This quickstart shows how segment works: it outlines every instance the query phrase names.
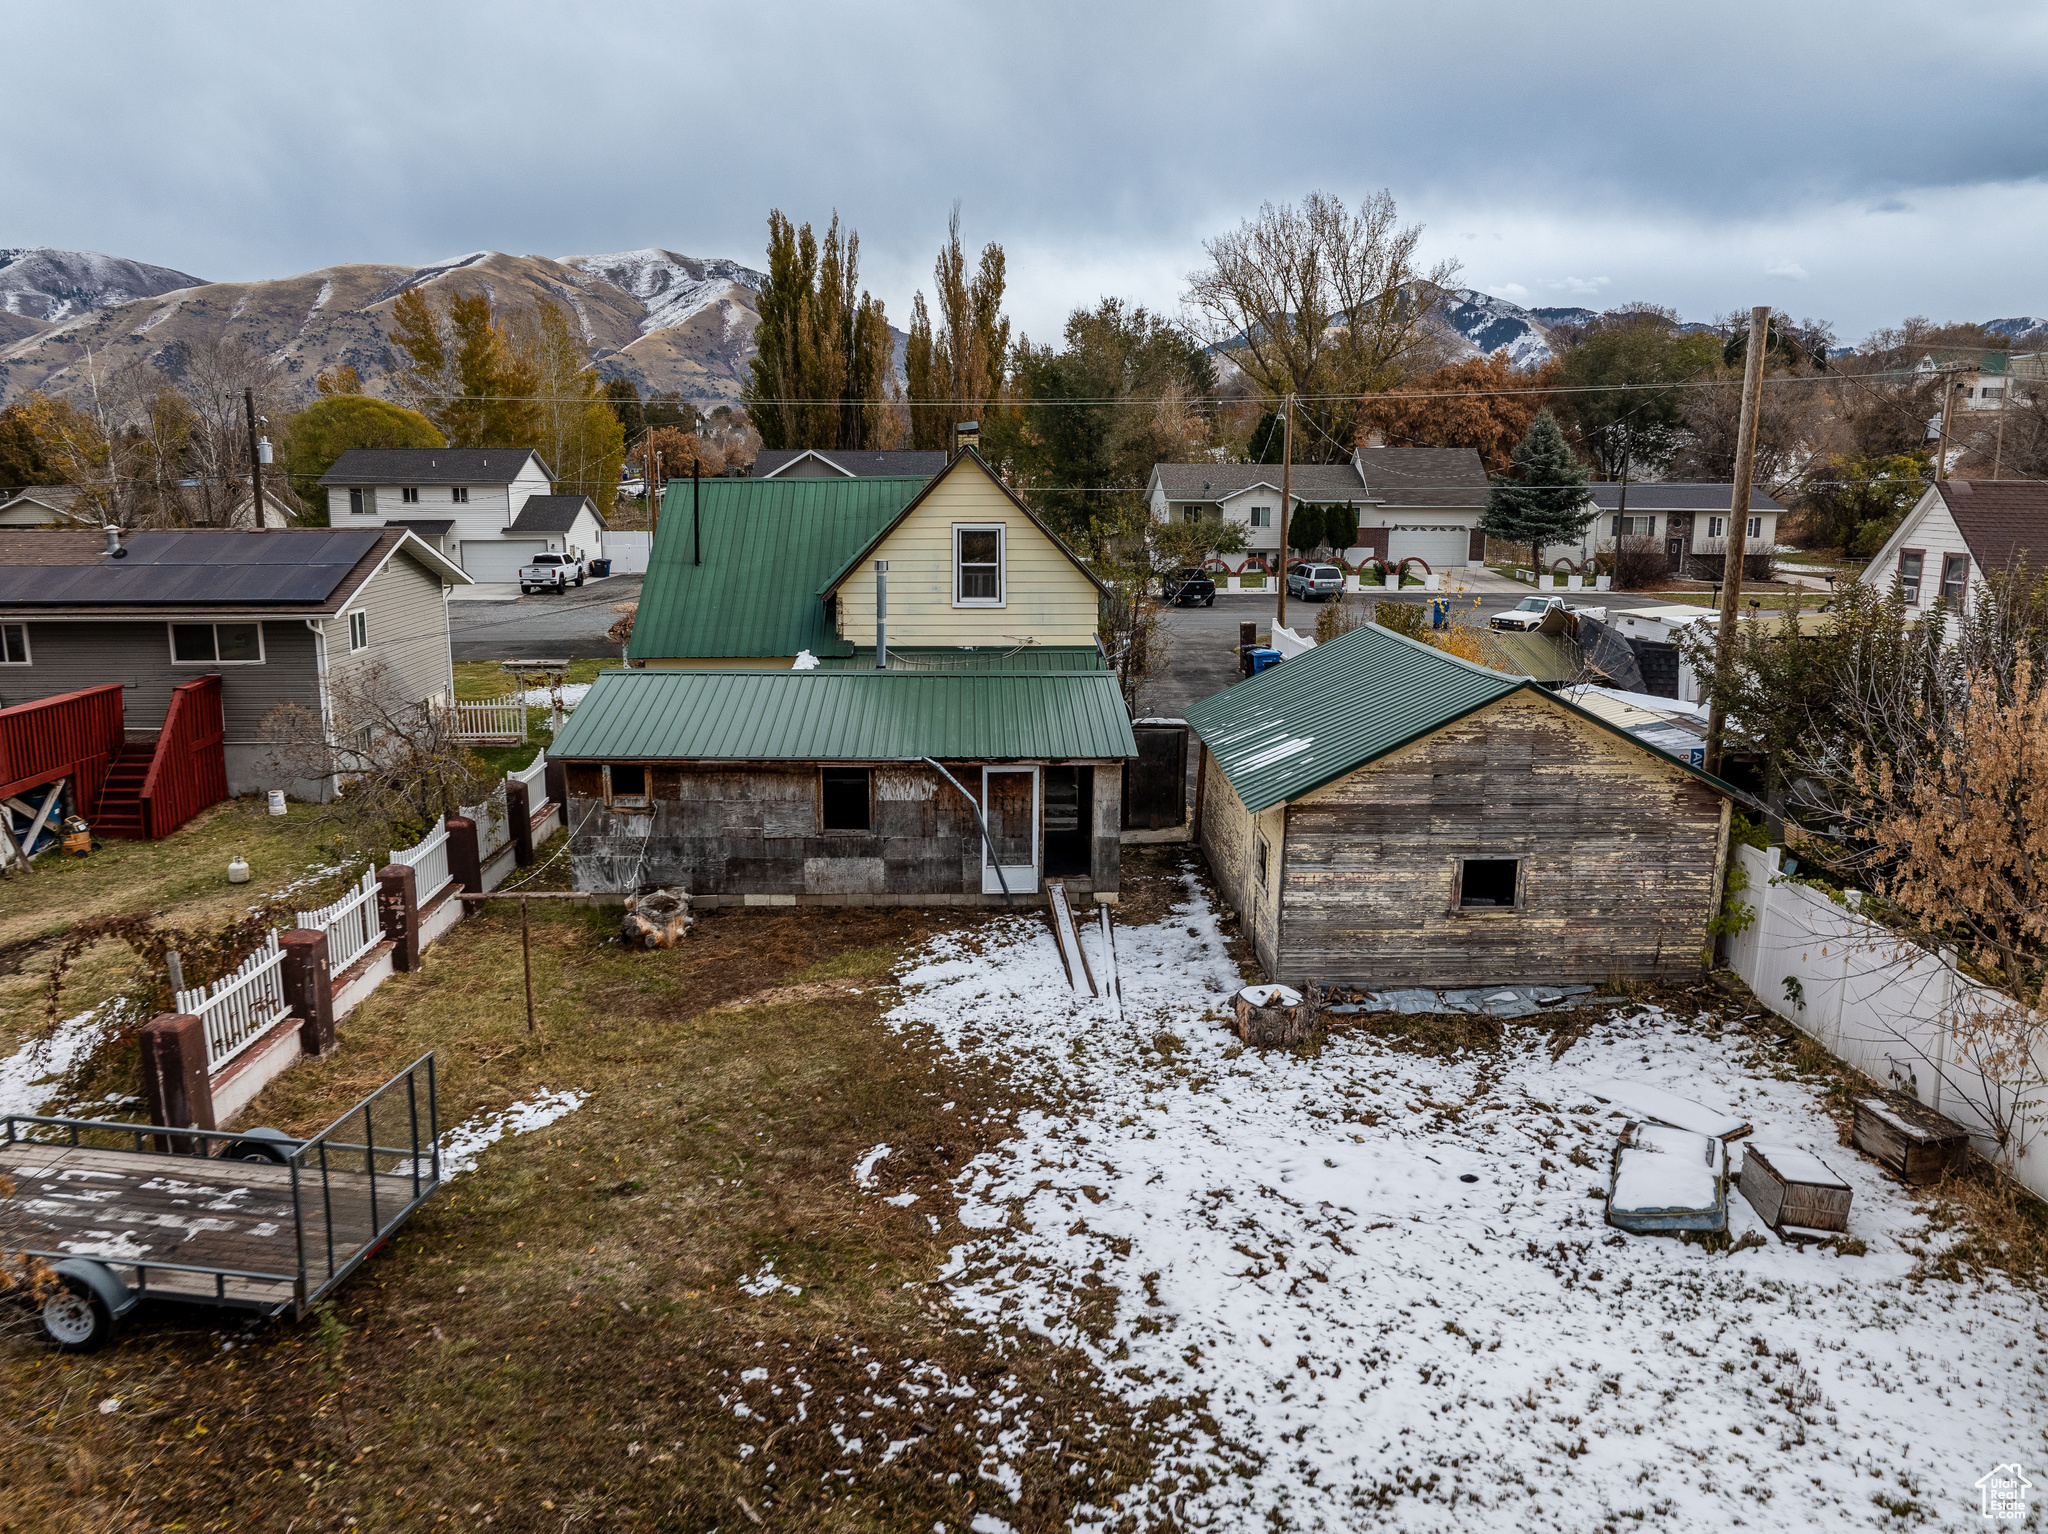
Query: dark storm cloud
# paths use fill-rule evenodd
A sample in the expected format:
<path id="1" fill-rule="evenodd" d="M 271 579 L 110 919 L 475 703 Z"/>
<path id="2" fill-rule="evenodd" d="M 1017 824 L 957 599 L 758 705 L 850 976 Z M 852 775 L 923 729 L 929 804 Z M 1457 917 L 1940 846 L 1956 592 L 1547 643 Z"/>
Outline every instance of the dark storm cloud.
<path id="1" fill-rule="evenodd" d="M 1037 333 L 1107 288 L 1170 304 L 1204 237 L 1258 207 L 1320 186 L 1349 197 L 1385 185 L 1478 280 L 1557 302 L 1573 291 L 1659 297 L 1695 311 L 1747 301 L 1758 283 L 1807 281 L 1811 305 L 1875 323 L 1911 308 L 1979 316 L 2048 303 L 2014 239 L 2041 246 L 2048 165 L 2048 12 L 2030 3 L 1930 6 L 1873 0 L 1854 5 L 1455 5 L 600 6 L 48 7 L 9 23 L 12 52 L 38 66 L 10 72 L 10 147 L 0 162 L 0 243 L 95 248 L 224 278 L 271 276 L 354 259 L 414 263 L 482 247 L 558 255 L 654 245 L 759 263 L 767 208 L 823 220 L 835 206 L 861 230 L 868 270 L 899 320 L 959 197 L 970 241 L 998 238 L 1010 249 L 1021 318 Z M 1962 216 L 1980 231 L 1973 260 L 1919 267 L 1939 225 Z"/>

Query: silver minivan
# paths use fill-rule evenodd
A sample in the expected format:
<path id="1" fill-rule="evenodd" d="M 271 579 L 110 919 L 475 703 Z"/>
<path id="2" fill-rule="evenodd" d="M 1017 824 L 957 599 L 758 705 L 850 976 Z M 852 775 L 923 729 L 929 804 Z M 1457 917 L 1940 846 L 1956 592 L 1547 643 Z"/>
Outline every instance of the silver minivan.
<path id="1" fill-rule="evenodd" d="M 1343 572 L 1336 565 L 1298 563 L 1290 568 L 1287 578 L 1288 594 L 1302 600 L 1326 600 L 1342 593 L 1344 582 Z"/>

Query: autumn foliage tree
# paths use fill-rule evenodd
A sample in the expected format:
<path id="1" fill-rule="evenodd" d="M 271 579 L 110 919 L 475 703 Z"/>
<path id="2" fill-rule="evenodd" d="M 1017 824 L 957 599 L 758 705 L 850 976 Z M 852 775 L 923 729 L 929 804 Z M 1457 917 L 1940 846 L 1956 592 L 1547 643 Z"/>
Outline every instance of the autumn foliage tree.
<path id="1" fill-rule="evenodd" d="M 989 406 L 1002 392 L 1010 351 L 1011 325 L 1003 310 L 1007 262 L 1001 244 L 988 243 L 971 271 L 961 240 L 959 209 L 956 204 L 949 221 L 947 242 L 940 251 L 933 270 L 939 319 L 935 322 L 921 290 L 914 296 L 905 359 L 910 446 L 923 449 L 948 449 L 956 422 L 978 419 L 986 431 L 994 413 Z"/>
<path id="2" fill-rule="evenodd" d="M 514 347 L 509 321 L 495 314 L 489 297 L 481 293 L 449 295 L 438 309 L 419 287 L 400 294 L 393 307 L 389 338 L 400 359 L 392 380 L 402 401 L 434 423 L 454 447 L 533 446 L 541 431 L 536 398 L 540 383 L 536 367 Z"/>
<path id="3" fill-rule="evenodd" d="M 1378 433 L 1386 445 L 1474 449 L 1490 473 L 1503 473 L 1511 466 L 1515 446 L 1522 441 L 1545 398 L 1542 391 L 1556 380 L 1560 366 L 1553 360 L 1532 373 L 1512 369 L 1505 348 L 1492 354 L 1440 368 L 1391 394 L 1367 397 L 1359 411 L 1358 434 Z"/>

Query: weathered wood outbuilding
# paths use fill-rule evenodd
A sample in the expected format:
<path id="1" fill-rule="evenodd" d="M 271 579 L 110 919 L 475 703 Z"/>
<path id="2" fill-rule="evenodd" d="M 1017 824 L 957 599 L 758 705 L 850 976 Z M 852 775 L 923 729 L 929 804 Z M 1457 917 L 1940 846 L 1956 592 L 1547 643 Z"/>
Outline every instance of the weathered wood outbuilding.
<path id="1" fill-rule="evenodd" d="M 1036 901 L 1044 878 L 1063 877 L 1071 890 L 1115 900 L 1118 885 L 1121 772 L 1136 747 L 1113 673 L 1089 670 L 623 670 L 603 672 L 548 754 L 565 764 L 573 880 L 579 890 L 628 891 L 666 885 L 688 889 L 694 904 L 1003 904 L 1006 898 Z"/>
<path id="2" fill-rule="evenodd" d="M 1726 786 L 1526 680 L 1489 671 L 1371 624 L 1238 684 L 1185 711 L 1206 752 L 1198 801 L 1199 837 L 1223 897 L 1235 910 L 1269 977 L 1282 983 L 1339 982 L 1375 987 L 1579 983 L 1618 977 L 1676 978 L 1700 973 L 1727 844 L 1730 803 Z"/>

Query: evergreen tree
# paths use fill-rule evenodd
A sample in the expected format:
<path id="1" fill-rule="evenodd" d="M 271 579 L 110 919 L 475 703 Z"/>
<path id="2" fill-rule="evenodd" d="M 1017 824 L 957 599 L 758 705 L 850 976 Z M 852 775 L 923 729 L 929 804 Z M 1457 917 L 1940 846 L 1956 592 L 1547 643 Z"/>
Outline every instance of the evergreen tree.
<path id="1" fill-rule="evenodd" d="M 1530 545 L 1532 567 L 1540 564 L 1542 546 L 1576 541 L 1590 523 L 1597 508 L 1585 488 L 1586 472 L 1575 458 L 1560 426 L 1548 411 L 1539 412 L 1512 455 L 1514 468 L 1495 482 L 1480 528 L 1490 537 Z"/>
<path id="2" fill-rule="evenodd" d="M 1289 546 L 1305 558 L 1325 541 L 1327 525 L 1327 508 L 1318 504 L 1300 504 L 1295 506 L 1289 516 L 1287 534 Z"/>
<path id="3" fill-rule="evenodd" d="M 604 395 L 620 426 L 629 447 L 635 444 L 647 429 L 646 411 L 640 397 L 637 385 L 630 379 L 615 377 L 606 382 Z"/>

